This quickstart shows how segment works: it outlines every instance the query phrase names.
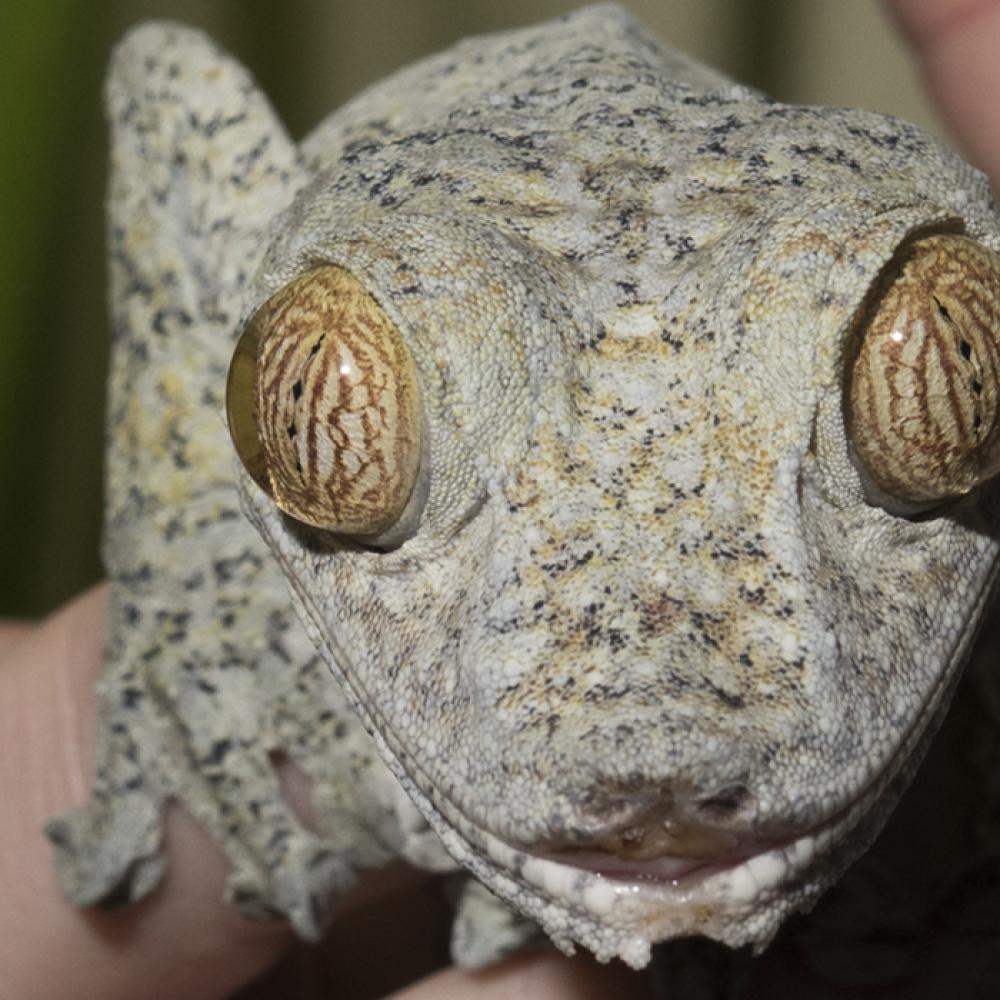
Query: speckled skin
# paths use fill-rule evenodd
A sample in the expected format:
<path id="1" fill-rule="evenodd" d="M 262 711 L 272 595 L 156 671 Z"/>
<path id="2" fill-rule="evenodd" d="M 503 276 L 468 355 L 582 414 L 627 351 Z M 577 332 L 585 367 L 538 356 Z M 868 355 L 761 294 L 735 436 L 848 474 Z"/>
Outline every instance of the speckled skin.
<path id="1" fill-rule="evenodd" d="M 108 91 L 115 146 L 110 204 L 114 329 L 106 554 L 113 590 L 102 738 L 92 804 L 50 825 L 65 889 L 77 904 L 147 892 L 160 875 L 159 826 L 164 799 L 177 798 L 215 835 L 233 866 L 230 895 L 245 911 L 285 914 L 310 937 L 353 869 L 397 854 L 444 870 L 450 855 L 557 942 L 644 965 L 651 940 L 697 932 L 734 944 L 766 942 L 786 914 L 809 903 L 873 838 L 941 714 L 996 572 L 998 490 L 990 485 L 923 519 L 900 518 L 866 502 L 844 431 L 842 396 L 856 313 L 902 240 L 927 231 L 961 231 L 1000 250 L 1000 229 L 984 179 L 926 133 L 884 115 L 777 105 L 660 46 L 619 8 L 602 5 L 542 27 L 465 42 L 362 93 L 296 149 L 243 72 L 196 33 L 158 25 L 134 31 L 115 54 Z M 276 290 L 320 261 L 340 265 L 362 280 L 405 337 L 420 375 L 431 481 L 416 534 L 385 552 L 292 525 L 244 475 L 242 505 L 264 542 L 239 515 L 234 466 L 220 412 L 228 355 L 243 323 Z M 635 888 L 568 865 L 538 867 L 537 855 L 601 843 L 650 818 L 729 839 L 750 867 L 735 875 L 719 862 L 674 883 Z M 459 956 L 475 963 L 524 938 L 520 931 L 491 946 L 490 896 L 474 891 L 460 921 Z M 320 825 L 308 833 L 285 803 L 269 755 L 281 751 L 313 778 Z M 312 643 L 293 620 L 282 572 Z"/>

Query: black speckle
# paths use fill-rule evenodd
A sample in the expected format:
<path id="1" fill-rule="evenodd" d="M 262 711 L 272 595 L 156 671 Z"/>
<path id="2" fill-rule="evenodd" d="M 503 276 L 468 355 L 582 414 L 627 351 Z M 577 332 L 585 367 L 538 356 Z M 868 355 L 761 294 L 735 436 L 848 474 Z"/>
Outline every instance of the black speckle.
<path id="1" fill-rule="evenodd" d="M 156 311 L 151 322 L 151 327 L 156 334 L 162 336 L 168 333 L 170 324 L 174 323 L 181 327 L 189 327 L 193 321 L 192 316 L 183 309 L 175 308 L 161 308 Z"/>
<path id="2" fill-rule="evenodd" d="M 738 709 L 745 707 L 745 700 L 742 695 L 734 695 L 713 684 L 706 682 L 708 689 L 724 704 L 729 708 Z"/>
<path id="3" fill-rule="evenodd" d="M 152 578 L 152 571 L 149 563 L 144 563 L 133 570 L 121 573 L 116 578 L 119 583 L 127 590 L 136 588 L 140 585 L 149 582 Z"/>
<path id="4" fill-rule="evenodd" d="M 129 709 L 133 708 L 143 699 L 144 695 L 143 690 L 133 687 L 127 687 L 122 690 L 121 695 L 121 701 L 122 707 Z"/>
<path id="5" fill-rule="evenodd" d="M 228 753 L 232 748 L 232 741 L 227 738 L 214 741 L 209 752 L 204 758 L 202 763 L 208 765 L 218 765 L 222 763 Z"/>

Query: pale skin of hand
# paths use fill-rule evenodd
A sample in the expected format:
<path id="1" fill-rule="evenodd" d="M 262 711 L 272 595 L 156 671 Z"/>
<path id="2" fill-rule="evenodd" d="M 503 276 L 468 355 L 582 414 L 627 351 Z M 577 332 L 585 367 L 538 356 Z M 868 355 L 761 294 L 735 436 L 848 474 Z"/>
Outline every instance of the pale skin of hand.
<path id="1" fill-rule="evenodd" d="M 1000 0 L 885 0 L 885 5 L 918 57 L 927 83 L 965 155 L 990 176 L 995 193 L 1000 191 L 1000 116 L 996 109 L 1000 84 Z"/>
<path id="2" fill-rule="evenodd" d="M 286 926 L 245 921 L 222 902 L 226 864 L 210 840 L 180 809 L 170 809 L 165 830 L 170 867 L 162 885 L 143 903 L 115 911 L 77 911 L 64 902 L 55 879 L 49 847 L 41 832 L 44 819 L 86 801 L 96 717 L 95 687 L 101 664 L 106 591 L 98 586 L 38 625 L 0 621 L 0 982 L 5 995 L 31 1000 L 73 996 L 79 1000 L 163 1000 L 181 995 L 192 1000 L 221 1000 L 274 964 L 292 943 Z M 920 58 L 927 81 L 967 154 L 999 184 L 1000 148 L 1000 0 L 886 0 L 886 5 Z M 429 1000 L 524 997 L 542 1000 L 648 996 L 646 981 L 617 964 L 601 967 L 585 956 L 569 959 L 546 950 L 508 960 L 481 974 L 448 968 L 395 994 L 396 1000 Z M 393 906 L 394 874 L 363 877 L 356 891 L 341 905 L 341 921 L 372 900 Z M 393 963 L 393 942 L 376 941 L 359 962 Z"/>

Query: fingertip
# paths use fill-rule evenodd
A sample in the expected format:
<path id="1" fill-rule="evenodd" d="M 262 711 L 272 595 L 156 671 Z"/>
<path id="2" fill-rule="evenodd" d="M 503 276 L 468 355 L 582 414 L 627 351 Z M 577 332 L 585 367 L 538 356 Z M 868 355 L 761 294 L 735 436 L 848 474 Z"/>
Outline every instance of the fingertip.
<path id="1" fill-rule="evenodd" d="M 2 668 L 2 660 L 15 646 L 33 630 L 34 626 L 33 622 L 5 618 L 0 620 L 0 668 Z"/>
<path id="2" fill-rule="evenodd" d="M 619 962 L 601 964 L 588 955 L 579 954 L 570 958 L 549 949 L 518 954 L 485 969 L 475 971 L 449 968 L 393 995 L 389 1000 L 508 1000 L 512 997 L 529 997 L 533 1000 L 603 1000 L 613 996 L 618 1000 L 651 1000 L 652 994 L 647 975 L 629 969 Z"/>
<path id="3" fill-rule="evenodd" d="M 0 673 L 0 782 L 5 798 L 0 814 L 0 883 L 5 888 L 0 909 L 0 968 L 3 972 L 2 994 L 30 1000 L 72 996 L 78 1000 L 130 1000 L 139 995 L 153 1000 L 181 995 L 193 999 L 226 996 L 275 960 L 291 939 L 285 924 L 250 922 L 223 902 L 227 865 L 217 848 L 195 822 L 179 809 L 168 809 L 165 824 L 166 874 L 161 884 L 141 903 L 115 910 L 76 910 L 65 901 L 57 883 L 51 852 L 41 830 L 47 817 L 84 803 L 89 793 L 90 751 L 97 725 L 95 688 L 102 660 L 106 589 L 95 588 L 42 623 L 11 650 Z"/>
<path id="4" fill-rule="evenodd" d="M 246 919 L 225 901 L 227 862 L 218 847 L 192 818 L 179 807 L 168 807 L 165 821 L 164 847 L 168 865 L 163 881 L 145 901 L 116 911 L 90 913 L 90 929 L 99 942 L 100 954 L 92 957 L 104 967 L 105 990 L 95 995 L 103 1000 L 132 1000 L 138 983 L 145 984 L 143 996 L 155 1000 L 184 996 L 188 1000 L 199 1000 L 226 996 L 253 979 L 276 960 L 292 941 L 292 933 L 285 922 Z"/>
<path id="5" fill-rule="evenodd" d="M 995 0 L 887 0 L 887 7 L 902 31 L 909 39 L 921 61 L 929 86 L 958 138 L 973 161 L 990 176 L 995 191 L 1000 190 L 1000 137 L 996 109 L 1000 95 L 1000 61 L 995 57 L 1000 43 L 1000 4 Z"/>

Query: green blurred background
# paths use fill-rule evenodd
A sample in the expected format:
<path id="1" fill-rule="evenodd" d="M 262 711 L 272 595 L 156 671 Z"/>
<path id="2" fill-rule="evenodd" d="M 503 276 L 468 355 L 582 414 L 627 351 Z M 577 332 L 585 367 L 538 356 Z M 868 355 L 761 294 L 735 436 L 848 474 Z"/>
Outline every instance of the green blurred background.
<path id="1" fill-rule="evenodd" d="M 312 0 L 200 2 L 183 0 L 0 0 L 0 529 L 0 615 L 35 615 L 48 611 L 99 576 L 98 542 L 101 500 L 102 399 L 106 349 L 102 211 L 106 136 L 100 102 L 102 78 L 110 47 L 131 23 L 150 18 L 172 18 L 205 28 L 251 67 L 295 136 L 302 136 L 349 95 L 394 69 L 466 35 L 530 23 L 576 7 L 578 3 L 478 0 Z M 938 130 L 907 56 L 876 3 L 861 0 L 633 0 L 627 4 L 665 39 L 786 101 L 860 106 L 892 112 Z"/>

